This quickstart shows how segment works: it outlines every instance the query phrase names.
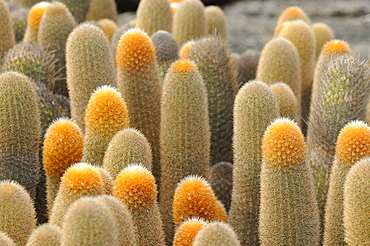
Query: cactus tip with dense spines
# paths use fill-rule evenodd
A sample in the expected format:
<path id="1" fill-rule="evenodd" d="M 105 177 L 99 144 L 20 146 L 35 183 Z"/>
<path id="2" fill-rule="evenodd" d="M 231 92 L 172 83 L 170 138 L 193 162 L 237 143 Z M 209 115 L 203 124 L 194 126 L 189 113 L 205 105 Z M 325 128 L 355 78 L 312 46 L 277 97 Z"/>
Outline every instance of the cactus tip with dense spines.
<path id="1" fill-rule="evenodd" d="M 175 39 L 174 38 L 171 33 L 163 30 L 159 30 L 152 35 L 151 36 L 152 41 L 156 48 L 157 60 L 162 62 L 165 61 L 174 60 L 178 59 L 178 46 Z"/>
<path id="2" fill-rule="evenodd" d="M 0 232 L 0 245 L 5 246 L 16 246 L 13 240 L 14 239 L 12 239 L 5 233 L 1 231 Z"/>
<path id="3" fill-rule="evenodd" d="M 116 177 L 123 168 L 132 163 L 140 163 L 149 170 L 153 169 L 152 168 L 152 153 L 151 146 L 144 134 L 137 130 L 133 128 L 127 128 L 116 133 L 109 143 L 103 159 L 103 167 L 109 171 L 113 177 Z"/>
<path id="4" fill-rule="evenodd" d="M 303 162 L 305 158 L 306 151 L 306 147 L 304 137 L 300 129 L 297 124 L 293 121 L 289 119 L 285 118 L 277 119 L 267 128 L 263 138 L 262 145 L 262 155 L 265 162 L 271 164 L 282 167 L 292 167 Z"/>
<path id="5" fill-rule="evenodd" d="M 61 177 L 67 168 L 75 163 L 79 162 L 82 157 L 83 141 L 83 137 L 79 128 L 74 122 L 67 118 L 59 118 L 52 123 L 47 130 L 45 136 L 43 147 L 43 162 L 45 171 L 47 176 L 54 177 Z"/>
<path id="6" fill-rule="evenodd" d="M 323 47 L 321 51 L 321 55 L 327 56 L 333 54 L 343 54 L 350 53 L 350 47 L 348 43 L 344 41 L 336 39 L 334 40 L 328 41 Z"/>
<path id="7" fill-rule="evenodd" d="M 34 29 L 38 29 L 39 24 L 42 16 L 43 16 L 44 13 L 46 8 L 50 5 L 50 2 L 42 1 L 33 6 L 30 10 L 28 16 L 28 23 L 30 27 Z"/>
<path id="8" fill-rule="evenodd" d="M 297 20 L 301 20 L 309 24 L 311 23 L 311 21 L 309 17 L 300 7 L 296 6 L 290 6 L 283 10 L 280 15 L 276 25 L 275 28 L 275 37 L 281 31 L 284 24 L 286 22 Z"/>
<path id="9" fill-rule="evenodd" d="M 36 213 L 34 203 L 31 199 L 29 194 L 24 187 L 15 181 L 6 180 L 2 180 L 0 183 L 0 227 L 0 231 L 5 232 L 9 237 L 13 239 L 16 245 L 25 245 L 27 240 L 29 236 L 36 227 Z"/>
<path id="10" fill-rule="evenodd" d="M 85 120 L 86 128 L 91 128 L 91 129 L 104 127 L 109 125 L 119 127 L 120 124 L 122 129 L 129 125 L 129 121 L 127 109 L 126 104 L 123 98 L 121 93 L 114 87 L 110 85 L 104 85 L 96 88 L 92 94 L 86 108 L 85 116 Z M 105 117 L 109 112 L 112 117 Z M 120 115 L 113 115 L 119 111 Z"/>
<path id="11" fill-rule="evenodd" d="M 335 152 L 336 158 L 340 163 L 351 166 L 358 161 L 364 157 L 368 156 L 370 152 L 370 130 L 369 126 L 365 123 L 361 121 L 352 121 L 347 124 L 341 131 L 338 136 Z"/>
<path id="12" fill-rule="evenodd" d="M 103 186 L 102 179 L 101 175 L 98 169 L 91 165 L 87 163 L 76 163 L 67 169 L 62 177 L 61 181 L 61 185 L 65 188 L 76 193 L 80 192 L 84 192 L 86 189 L 91 190 L 96 190 L 101 191 Z"/>
<path id="13" fill-rule="evenodd" d="M 179 52 L 179 57 L 182 59 L 187 59 L 188 57 L 189 52 L 195 42 L 194 40 L 190 40 L 181 45 Z"/>
<path id="14" fill-rule="evenodd" d="M 369 204 L 370 200 L 370 158 L 364 158 L 352 166 L 347 175 L 344 186 L 344 197 L 343 210 L 344 218 L 343 218 L 345 234 L 345 242 L 350 246 L 361 245 L 365 245 L 365 242 L 369 242 L 370 234 L 370 208 Z"/>
<path id="15" fill-rule="evenodd" d="M 47 223 L 45 223 L 38 226 L 38 227 L 34 229 L 28 239 L 26 246 L 59 246 L 61 242 L 61 228 L 58 226 L 53 224 Z"/>
<path id="16" fill-rule="evenodd" d="M 117 48 L 116 59 L 117 66 L 121 69 L 137 71 L 144 70 L 147 66 L 152 64 L 156 59 L 156 54 L 155 47 L 150 38 L 145 32 L 137 28 L 132 28 L 123 33 L 121 37 Z M 135 61 L 132 61 L 133 57 L 135 57 Z"/>
<path id="17" fill-rule="evenodd" d="M 98 21 L 98 25 L 101 26 L 101 27 L 108 37 L 108 39 L 110 42 L 117 28 L 117 24 L 113 20 L 105 18 Z"/>
<path id="18" fill-rule="evenodd" d="M 223 222 L 210 222 L 203 226 L 201 230 L 197 234 L 194 239 L 194 241 L 192 245 L 197 246 L 214 246 L 218 245 L 229 246 L 240 246 L 240 241 L 239 241 L 236 233 L 232 227 L 228 224 Z"/>
<path id="19" fill-rule="evenodd" d="M 115 184 L 113 190 L 113 195 L 118 198 L 122 201 L 131 209 L 137 209 L 149 207 L 156 203 L 157 195 L 157 185 L 155 184 L 155 180 L 152 174 L 146 168 L 139 164 L 131 164 L 120 172 L 116 178 Z"/>
<path id="20" fill-rule="evenodd" d="M 62 226 L 61 245 L 75 246 L 84 245 L 119 246 L 119 236 L 118 223 L 112 210 L 103 202 L 98 200 L 97 197 L 90 196 L 86 196 L 78 199 L 69 206 L 63 219 Z"/>
<path id="21" fill-rule="evenodd" d="M 186 177 L 179 182 L 177 187 L 175 193 L 173 200 L 173 220 L 177 228 L 186 218 L 197 216 L 207 221 L 219 221 L 220 217 L 219 215 L 220 206 L 212 189 L 208 182 L 204 179 L 200 177 L 191 175 Z"/>
<path id="22" fill-rule="evenodd" d="M 189 218 L 182 222 L 181 224 L 177 229 L 174 238 L 173 246 L 188 246 L 193 244 L 194 239 L 197 234 L 207 222 L 200 218 Z"/>

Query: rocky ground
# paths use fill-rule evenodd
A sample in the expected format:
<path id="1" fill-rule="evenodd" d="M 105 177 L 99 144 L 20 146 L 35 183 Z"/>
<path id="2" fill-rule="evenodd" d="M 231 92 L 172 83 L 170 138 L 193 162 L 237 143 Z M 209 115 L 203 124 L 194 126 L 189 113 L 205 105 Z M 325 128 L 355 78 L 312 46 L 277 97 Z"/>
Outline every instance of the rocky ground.
<path id="1" fill-rule="evenodd" d="M 370 58 L 370 0 L 303 0 L 281 0 L 251 1 L 233 0 L 232 2 L 223 6 L 223 9 L 227 17 L 227 21 L 229 34 L 230 50 L 239 54 L 243 52 L 247 49 L 254 49 L 261 50 L 266 43 L 271 39 L 276 23 L 281 12 L 286 8 L 290 6 L 298 6 L 304 10 L 309 16 L 312 23 L 319 22 L 323 22 L 330 26 L 334 32 L 335 38 L 343 40 L 350 44 L 353 51 L 357 54 L 365 58 Z M 122 22 L 129 20 L 134 18 L 132 11 L 121 14 L 120 18 Z"/>
<path id="2" fill-rule="evenodd" d="M 343 40 L 350 44 L 353 51 L 363 57 L 370 58 L 370 0 L 346 0 L 340 1 L 324 0 L 302 1 L 284 0 L 270 1 L 236 1 L 224 6 L 224 11 L 227 17 L 231 51 L 241 53 L 247 49 L 256 49 L 261 50 L 266 43 L 270 40 L 273 34 L 276 23 L 280 14 L 286 7 L 293 6 L 298 6 L 304 10 L 310 18 L 312 23 L 319 22 L 323 22 L 330 26 L 334 32 L 335 38 Z"/>

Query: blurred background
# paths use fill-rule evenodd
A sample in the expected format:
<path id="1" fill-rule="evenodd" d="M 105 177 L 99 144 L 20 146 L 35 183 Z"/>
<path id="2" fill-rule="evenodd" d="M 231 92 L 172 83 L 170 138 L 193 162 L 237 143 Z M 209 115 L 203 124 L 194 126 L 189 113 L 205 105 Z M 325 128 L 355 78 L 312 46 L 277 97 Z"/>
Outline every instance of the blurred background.
<path id="1" fill-rule="evenodd" d="M 365 58 L 370 59 L 370 0 L 311 0 L 307 1 L 303 0 L 261 0 L 257 1 L 245 0 L 202 0 L 205 5 L 218 5 L 223 9 L 227 17 L 228 30 L 229 34 L 230 50 L 237 53 L 242 53 L 248 49 L 254 49 L 261 50 L 266 43 L 271 39 L 278 18 L 281 12 L 286 8 L 292 6 L 297 6 L 303 9 L 309 16 L 312 23 L 323 22 L 330 26 L 334 32 L 335 38 L 343 40 L 350 44 L 353 52 Z M 127 12 L 122 15 L 123 20 L 132 19 L 139 0 L 117 0 L 117 6 L 120 12 Z"/>

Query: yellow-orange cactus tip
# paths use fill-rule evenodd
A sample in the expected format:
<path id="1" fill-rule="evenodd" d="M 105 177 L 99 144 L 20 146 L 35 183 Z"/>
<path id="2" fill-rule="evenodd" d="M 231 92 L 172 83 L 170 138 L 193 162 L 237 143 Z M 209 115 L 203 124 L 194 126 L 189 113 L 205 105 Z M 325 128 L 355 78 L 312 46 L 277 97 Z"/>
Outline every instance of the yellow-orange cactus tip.
<path id="1" fill-rule="evenodd" d="M 304 162 L 306 151 L 306 146 L 303 134 L 302 134 L 301 130 L 295 122 L 287 118 L 280 118 L 273 121 L 270 125 L 266 130 L 262 142 L 262 154 L 263 160 L 266 164 L 279 166 L 280 167 L 291 167 L 302 164 Z"/>
<path id="2" fill-rule="evenodd" d="M 338 136 L 336 147 L 336 159 L 343 165 L 351 166 L 362 158 L 370 156 L 370 128 L 365 122 L 359 121 L 353 121 L 349 123 L 345 127 L 344 126 Z"/>
<path id="3" fill-rule="evenodd" d="M 194 72 L 196 68 L 196 64 L 193 62 L 189 60 L 185 59 L 182 59 L 177 61 L 173 63 L 172 62 L 171 68 L 172 72 L 177 73 L 185 73 Z"/>
<path id="4" fill-rule="evenodd" d="M 287 8 L 282 12 L 284 13 L 292 16 L 296 16 L 304 14 L 305 15 L 304 11 L 299 7 L 295 6 L 292 6 Z"/>
<path id="5" fill-rule="evenodd" d="M 51 4 L 48 2 L 43 1 L 34 5 L 30 10 L 28 16 L 28 23 L 31 28 L 36 29 L 37 29 L 40 22 L 41 18 L 45 11 L 45 9 Z"/>
<path id="6" fill-rule="evenodd" d="M 173 246 L 185 246 L 192 245 L 194 239 L 197 234 L 203 227 L 207 222 L 200 218 L 189 218 L 182 222 L 175 234 L 174 239 Z"/>
<path id="7" fill-rule="evenodd" d="M 180 59 L 187 59 L 188 57 L 189 52 L 193 45 L 195 41 L 193 40 L 192 40 L 185 42 L 181 47 L 180 52 L 179 50 L 179 55 Z"/>
<path id="8" fill-rule="evenodd" d="M 344 41 L 336 39 L 335 40 L 331 40 L 326 43 L 322 49 L 321 53 L 324 55 L 339 54 L 343 54 L 350 53 L 350 48 L 349 44 Z"/>
<path id="9" fill-rule="evenodd" d="M 93 190 L 101 191 L 102 193 L 104 186 L 101 175 L 99 170 L 90 164 L 86 163 L 76 163 L 68 168 L 65 172 L 61 179 L 61 186 L 68 190 L 76 192 L 82 192 L 86 191 L 88 193 Z"/>
<path id="10" fill-rule="evenodd" d="M 191 175 L 186 177 L 180 181 L 175 191 L 173 202 L 173 218 L 176 228 L 181 224 L 181 222 L 190 217 L 198 216 L 208 221 L 213 221 L 219 219 L 219 206 L 215 195 L 209 183 L 203 178 L 196 176 Z"/>
<path id="11" fill-rule="evenodd" d="M 61 177 L 64 172 L 67 168 L 75 163 L 79 163 L 82 158 L 83 141 L 83 137 L 79 127 L 74 122 L 67 118 L 58 118 L 50 125 L 46 132 L 45 137 L 43 149 L 43 163 L 46 174 L 51 177 Z"/>
<path id="12" fill-rule="evenodd" d="M 90 127 L 95 127 L 100 128 L 103 126 L 112 126 L 114 125 L 120 127 L 122 126 L 127 127 L 129 123 L 129 121 L 126 103 L 121 94 L 115 87 L 109 85 L 105 85 L 97 88 L 92 94 L 89 100 L 88 104 L 86 108 L 85 117 L 86 126 Z"/>
<path id="13" fill-rule="evenodd" d="M 130 209 L 144 209 L 149 207 L 153 205 L 156 201 L 157 192 L 157 188 L 154 177 L 151 172 L 140 164 L 130 164 L 119 173 L 116 178 L 112 193 L 116 197 L 126 204 Z"/>
<path id="14" fill-rule="evenodd" d="M 122 34 L 117 47 L 116 56 L 116 62 L 118 67 L 122 70 L 127 71 L 131 70 L 135 70 L 135 71 L 144 69 L 152 65 L 156 60 L 156 54 L 155 47 L 152 41 L 148 35 L 143 31 L 138 28 L 131 28 Z"/>

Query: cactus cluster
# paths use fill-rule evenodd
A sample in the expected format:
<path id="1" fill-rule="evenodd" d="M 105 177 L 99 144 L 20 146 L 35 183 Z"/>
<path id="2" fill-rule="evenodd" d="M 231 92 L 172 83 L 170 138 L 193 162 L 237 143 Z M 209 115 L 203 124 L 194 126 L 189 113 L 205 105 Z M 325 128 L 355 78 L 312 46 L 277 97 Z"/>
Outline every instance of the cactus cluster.
<path id="1" fill-rule="evenodd" d="M 206 6 L 204 0 L 140 0 L 135 15 L 118 14 L 115 0 L 0 0 L 0 246 L 72 246 L 77 245 L 182 246 L 299 245 L 309 246 L 354 245 L 368 245 L 370 236 L 369 209 L 370 128 L 364 121 L 370 122 L 370 62 L 354 55 L 358 47 L 351 47 L 345 40 L 334 39 L 334 31 L 326 23 L 312 23 L 309 16 L 298 6 L 287 7 L 276 17 L 277 21 L 262 49 L 250 47 L 242 53 L 236 53 L 228 35 L 235 34 L 228 26 L 225 8 L 211 5 Z"/>

